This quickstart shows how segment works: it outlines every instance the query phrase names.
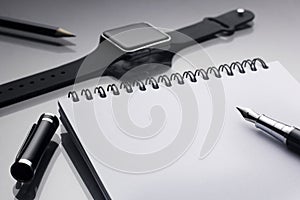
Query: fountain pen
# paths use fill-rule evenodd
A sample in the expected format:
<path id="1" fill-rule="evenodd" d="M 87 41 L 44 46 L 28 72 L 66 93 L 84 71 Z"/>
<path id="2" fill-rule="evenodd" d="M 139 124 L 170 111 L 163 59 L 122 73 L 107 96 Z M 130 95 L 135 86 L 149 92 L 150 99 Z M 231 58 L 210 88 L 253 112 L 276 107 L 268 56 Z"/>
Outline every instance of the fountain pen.
<path id="1" fill-rule="evenodd" d="M 259 114 L 248 108 L 245 108 L 237 107 L 238 111 L 240 112 L 244 119 L 250 122 L 255 123 L 253 124 L 257 127 L 256 128 L 260 129 L 264 132 L 272 136 L 284 144 L 291 150 L 298 154 L 300 154 L 300 129 L 297 128 L 293 126 L 287 125 L 283 123 L 270 118 L 265 115 L 261 114 Z"/>

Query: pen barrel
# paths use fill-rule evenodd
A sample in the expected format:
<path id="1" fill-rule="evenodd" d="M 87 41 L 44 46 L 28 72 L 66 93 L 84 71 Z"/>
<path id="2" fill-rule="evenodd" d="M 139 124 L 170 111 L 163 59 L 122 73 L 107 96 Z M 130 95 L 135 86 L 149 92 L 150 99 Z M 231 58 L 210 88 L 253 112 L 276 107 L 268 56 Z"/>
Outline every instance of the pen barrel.
<path id="1" fill-rule="evenodd" d="M 294 128 L 294 127 L 287 125 L 271 118 L 264 115 L 260 115 L 256 122 L 255 121 L 255 126 L 260 129 L 267 133 L 271 136 L 283 143 L 286 143 L 287 137 Z"/>
<path id="2" fill-rule="evenodd" d="M 57 117 L 51 114 L 42 114 L 38 121 L 35 129 L 28 143 L 24 148 L 11 168 L 11 173 L 15 179 L 21 182 L 25 182 L 31 180 L 35 173 L 35 171 L 46 149 L 58 127 L 59 121 Z"/>
<path id="3" fill-rule="evenodd" d="M 21 155 L 21 159 L 26 159 L 32 162 L 32 167 L 34 168 L 36 167 L 44 152 L 46 148 L 54 134 L 59 124 L 54 122 L 53 117 L 50 118 L 44 115 L 42 115 L 40 119 L 35 132 L 31 140 L 23 154 Z"/>
<path id="4" fill-rule="evenodd" d="M 290 133 L 287 138 L 286 143 L 287 147 L 291 150 L 299 154 L 300 154 L 300 129 L 296 128 L 294 128 Z"/>

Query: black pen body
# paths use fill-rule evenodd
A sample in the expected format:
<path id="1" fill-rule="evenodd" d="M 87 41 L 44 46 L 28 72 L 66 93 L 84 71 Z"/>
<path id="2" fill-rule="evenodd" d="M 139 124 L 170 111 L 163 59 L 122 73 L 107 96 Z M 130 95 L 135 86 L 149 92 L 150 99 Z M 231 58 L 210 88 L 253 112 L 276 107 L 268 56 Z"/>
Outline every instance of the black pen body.
<path id="1" fill-rule="evenodd" d="M 265 115 L 256 113 L 256 112 L 248 108 L 244 108 L 238 107 L 237 108 L 244 118 L 246 120 L 254 124 L 256 128 L 260 129 L 264 132 L 273 137 L 284 144 L 286 144 L 287 148 L 296 153 L 300 155 L 300 129 L 293 126 L 287 125 L 283 123 L 273 119 Z"/>
<path id="2" fill-rule="evenodd" d="M 32 162 L 32 168 L 36 167 L 39 161 L 39 158 L 41 158 L 43 153 L 45 149 L 49 143 L 55 131 L 56 131 L 56 126 L 51 122 L 46 120 L 49 119 L 44 117 L 40 119 L 40 121 L 36 129 L 35 133 L 23 154 L 21 156 L 22 159 L 26 159 Z M 49 133 L 53 133 L 53 134 L 49 134 Z"/>
<path id="3" fill-rule="evenodd" d="M 260 115 L 256 121 L 255 124 L 256 127 L 262 130 L 275 138 L 286 145 L 288 149 L 295 152 L 296 153 L 300 154 L 300 129 L 297 128 L 293 126 L 287 125 L 283 123 L 268 117 L 264 115 Z"/>
<path id="4" fill-rule="evenodd" d="M 17 180 L 21 182 L 25 182 L 30 181 L 33 177 L 36 169 L 46 149 L 59 125 L 59 121 L 57 117 L 51 114 L 42 114 L 37 123 L 34 127 L 32 131 L 28 136 L 24 144 L 17 155 L 15 163 L 11 167 L 11 173 L 13 177 Z"/>
<path id="5" fill-rule="evenodd" d="M 300 129 L 296 128 L 295 128 L 287 135 L 286 140 L 286 144 L 289 149 L 299 154 L 300 154 Z"/>

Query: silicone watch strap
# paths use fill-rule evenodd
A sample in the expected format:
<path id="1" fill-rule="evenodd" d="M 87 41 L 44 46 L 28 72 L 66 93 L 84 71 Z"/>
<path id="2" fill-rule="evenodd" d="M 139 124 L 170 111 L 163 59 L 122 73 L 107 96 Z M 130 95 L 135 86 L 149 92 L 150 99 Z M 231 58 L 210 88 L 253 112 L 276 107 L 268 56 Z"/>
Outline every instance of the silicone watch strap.
<path id="1" fill-rule="evenodd" d="M 23 78 L 4 84 L 0 86 L 0 108 L 14 104 L 40 95 L 65 87 L 74 83 L 77 73 L 82 62 L 84 61 L 85 57 L 59 67 Z M 254 14 L 252 12 L 245 10 L 241 10 L 244 12 L 238 12 L 238 10 L 234 10 L 214 18 L 205 18 L 202 22 L 177 30 L 178 31 L 194 39 L 198 42 L 202 42 L 213 38 L 217 36 L 217 34 L 223 34 L 227 35 L 232 34 L 237 30 L 239 30 L 254 18 Z M 91 78 L 96 75 L 91 74 L 84 77 L 79 77 L 81 81 Z M 119 78 L 120 74 L 109 73 L 109 75 Z"/>
<path id="2" fill-rule="evenodd" d="M 80 59 L 57 68 L 52 69 L 26 77 L 4 84 L 0 86 L 0 108 L 32 98 L 64 87 L 73 84 L 78 70 L 83 60 L 84 59 Z"/>
<path id="3" fill-rule="evenodd" d="M 242 9 L 238 9 L 226 13 L 221 15 L 214 18 L 209 17 L 198 23 L 176 30 L 192 38 L 199 43 L 203 42 L 210 39 L 217 37 L 219 35 L 228 36 L 234 34 L 235 31 L 245 28 L 250 25 L 248 23 L 252 21 L 255 16 L 251 11 Z M 169 33 L 171 36 L 172 38 L 172 33 Z"/>

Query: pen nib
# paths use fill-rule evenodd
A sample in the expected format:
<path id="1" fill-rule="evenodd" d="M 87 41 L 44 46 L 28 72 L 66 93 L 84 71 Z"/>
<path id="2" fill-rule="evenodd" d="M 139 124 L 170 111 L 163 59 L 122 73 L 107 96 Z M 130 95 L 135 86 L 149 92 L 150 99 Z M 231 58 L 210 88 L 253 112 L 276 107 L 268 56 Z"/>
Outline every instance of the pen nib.
<path id="1" fill-rule="evenodd" d="M 237 109 L 241 114 L 244 118 L 245 120 L 255 123 L 257 119 L 258 119 L 260 115 L 255 112 L 252 110 L 248 108 L 235 107 L 237 108 Z"/>

